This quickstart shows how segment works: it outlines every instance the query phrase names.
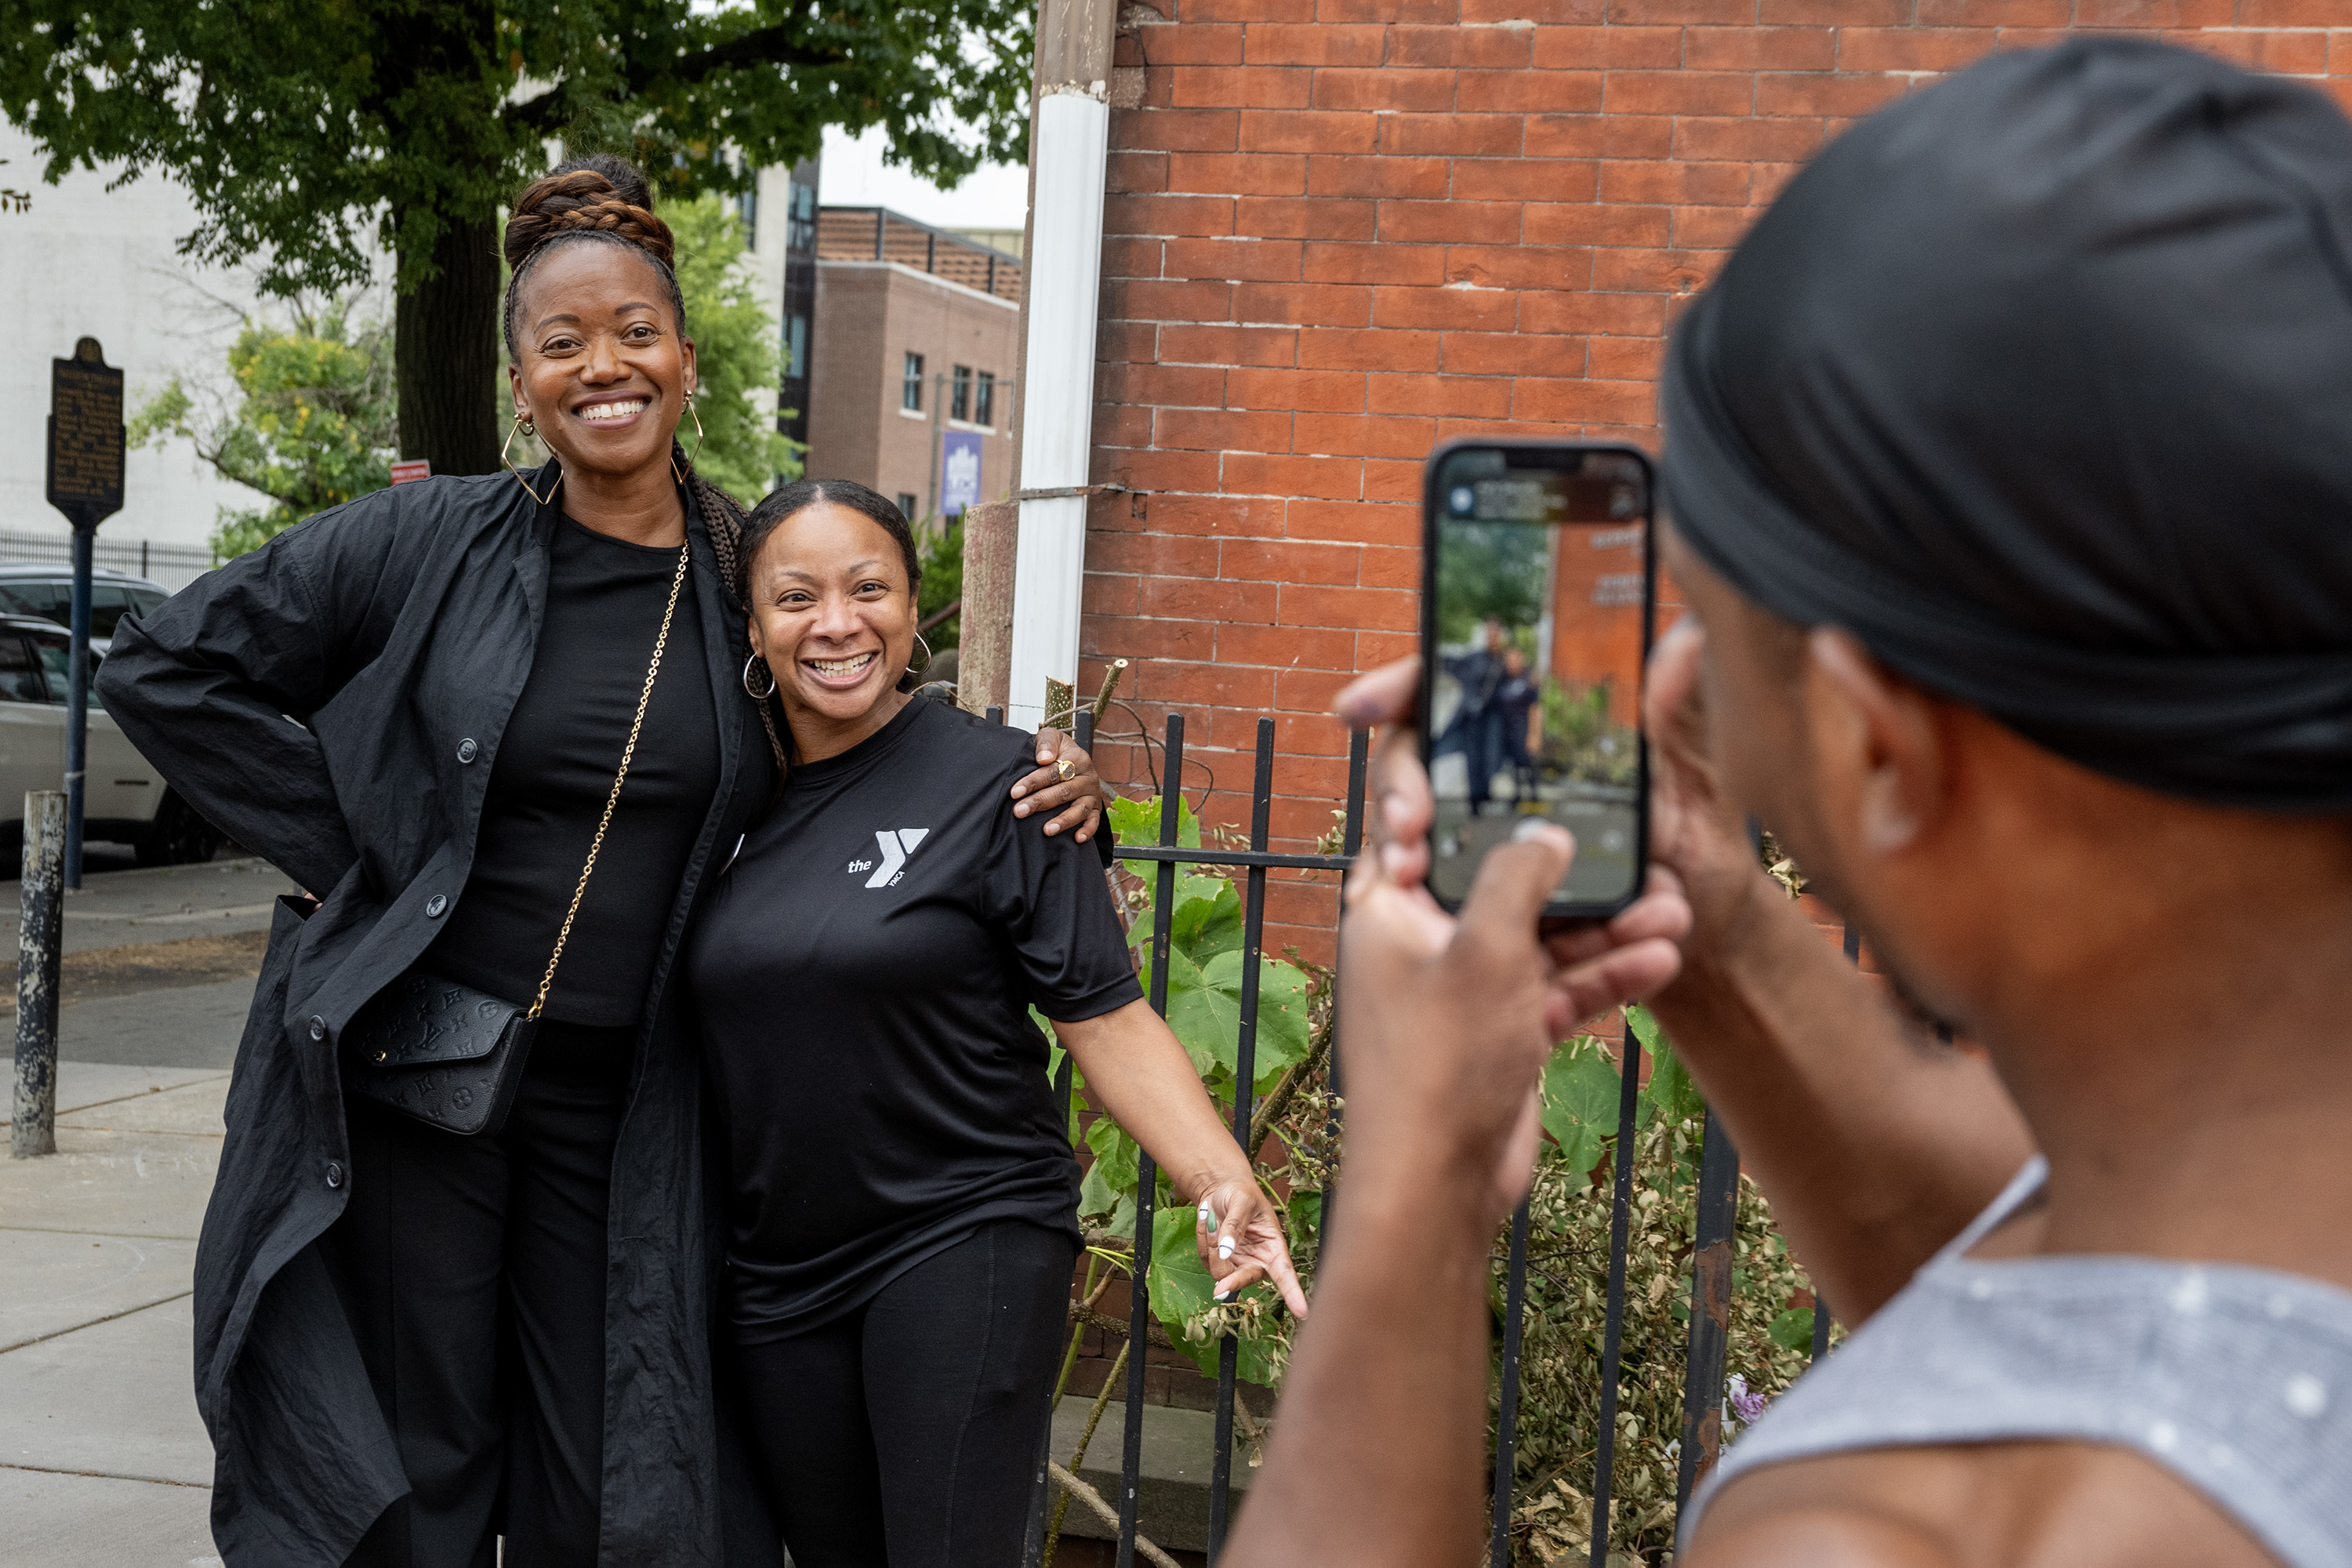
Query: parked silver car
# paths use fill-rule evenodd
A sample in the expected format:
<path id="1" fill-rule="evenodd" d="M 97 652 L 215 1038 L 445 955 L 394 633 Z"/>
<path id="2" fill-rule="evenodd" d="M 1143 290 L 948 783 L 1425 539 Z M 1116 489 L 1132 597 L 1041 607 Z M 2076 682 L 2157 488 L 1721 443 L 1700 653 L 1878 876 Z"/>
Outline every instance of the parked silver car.
<path id="1" fill-rule="evenodd" d="M 63 780 L 70 639 L 66 630 L 45 619 L 20 615 L 0 615 L 0 824 L 14 823 L 20 837 L 23 795 L 28 790 L 59 788 Z M 93 683 L 89 706 L 84 838 L 130 844 L 142 866 L 209 861 L 221 845 L 220 836 L 170 790 L 103 709 Z M 93 641 L 92 676 L 102 659 Z"/>
<path id="2" fill-rule="evenodd" d="M 53 563 L 0 563 L 0 614 L 38 617 L 61 626 L 69 626 L 72 574 L 69 567 Z M 126 613 L 146 616 L 163 602 L 169 592 L 151 580 L 113 570 L 92 569 L 91 636 L 93 647 L 101 654 L 108 649 L 117 621 Z"/>

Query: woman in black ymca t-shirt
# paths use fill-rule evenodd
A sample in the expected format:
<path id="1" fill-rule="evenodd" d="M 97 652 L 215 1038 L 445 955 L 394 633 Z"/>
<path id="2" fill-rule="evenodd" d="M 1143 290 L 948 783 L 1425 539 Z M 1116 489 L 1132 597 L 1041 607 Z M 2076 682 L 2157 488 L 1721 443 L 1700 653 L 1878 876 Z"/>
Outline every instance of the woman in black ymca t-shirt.
<path id="1" fill-rule="evenodd" d="M 797 1568 L 1000 1568 L 1017 1561 L 1076 1251 L 1076 1165 L 1045 1072 L 1047 1046 L 1026 1010 L 1044 1013 L 1101 1102 L 1202 1210 L 1197 1241 L 1222 1289 L 1268 1278 L 1303 1312 L 1277 1218 L 1172 1035 L 1142 999 L 1096 853 L 1013 814 L 1008 786 L 1033 765 L 1030 736 L 900 690 L 913 646 L 919 555 L 904 517 L 863 486 L 826 480 L 786 486 L 753 511 L 741 551 L 755 658 L 745 677 L 755 692 L 772 675 L 791 735 L 792 762 L 777 807 L 747 838 L 707 905 L 686 957 L 731 1164 L 725 1308 L 760 1467 Z"/>

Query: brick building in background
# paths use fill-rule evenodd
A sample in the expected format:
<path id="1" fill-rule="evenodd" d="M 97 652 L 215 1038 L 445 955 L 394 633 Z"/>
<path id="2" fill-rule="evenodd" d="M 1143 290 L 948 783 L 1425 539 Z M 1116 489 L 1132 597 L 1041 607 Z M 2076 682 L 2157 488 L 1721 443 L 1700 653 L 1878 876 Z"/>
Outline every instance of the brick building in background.
<path id="1" fill-rule="evenodd" d="M 1994 49 L 2054 43 L 2076 28 L 2136 30 L 2298 77 L 2352 101 L 2352 0 L 1124 0 L 1118 37 L 1108 195 L 1092 477 L 1129 491 L 1098 496 L 1089 510 L 1081 683 L 1092 690 L 1108 658 L 1135 660 L 1123 691 L 1150 724 L 1181 709 L 1191 745 L 1215 772 L 1212 819 L 1246 820 L 1249 748 L 1258 714 L 1278 720 L 1276 847 L 1299 848 L 1325 828 L 1344 788 L 1345 735 L 1325 714 L 1348 677 L 1411 650 L 1415 638 L 1421 458 L 1455 435 L 1625 437 L 1656 447 L 1654 379 L 1669 322 L 1782 184 L 1846 122 Z M 1335 902 L 1328 884 L 1275 889 L 1268 941 L 1326 954 Z M 1143 781 L 1142 758 L 1106 749 L 1106 775 Z"/>
<path id="2" fill-rule="evenodd" d="M 852 479 L 897 500 L 913 521 L 940 511 L 961 476 L 974 500 L 1003 495 L 1009 487 L 1024 268 L 1017 257 L 879 208 L 825 206 L 816 211 L 814 313 L 806 425 L 808 476 Z M 977 477 L 964 466 L 977 454 Z"/>

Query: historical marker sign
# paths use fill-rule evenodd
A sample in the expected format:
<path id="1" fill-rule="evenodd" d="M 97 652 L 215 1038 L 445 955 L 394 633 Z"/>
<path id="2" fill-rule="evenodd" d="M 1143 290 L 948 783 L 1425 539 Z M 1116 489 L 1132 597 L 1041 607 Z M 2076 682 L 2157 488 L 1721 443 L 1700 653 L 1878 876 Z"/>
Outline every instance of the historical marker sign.
<path id="1" fill-rule="evenodd" d="M 124 462 L 123 372 L 105 364 L 98 340 L 85 336 L 78 342 L 73 358 L 52 360 L 52 410 L 49 420 L 47 469 L 47 499 L 79 528 L 90 528 L 122 507 Z"/>

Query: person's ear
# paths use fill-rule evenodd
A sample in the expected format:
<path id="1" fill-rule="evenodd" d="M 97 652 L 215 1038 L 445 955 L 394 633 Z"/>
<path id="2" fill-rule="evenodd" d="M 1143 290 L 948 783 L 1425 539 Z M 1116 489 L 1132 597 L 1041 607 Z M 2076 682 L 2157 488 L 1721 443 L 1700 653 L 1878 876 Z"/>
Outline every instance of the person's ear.
<path id="1" fill-rule="evenodd" d="M 1805 709 L 1816 782 L 1828 798 L 1822 804 L 1842 806 L 1863 853 L 1890 855 L 1908 850 L 1931 828 L 1948 799 L 1949 762 L 1934 698 L 1882 667 L 1851 634 L 1837 627 L 1815 627 L 1806 635 Z"/>
<path id="2" fill-rule="evenodd" d="M 510 363 L 506 367 L 509 381 L 509 387 L 515 418 L 520 421 L 530 421 L 533 417 L 524 386 L 523 379 L 517 365 Z"/>
<path id="3" fill-rule="evenodd" d="M 693 338 L 681 335 L 680 345 L 682 359 L 682 385 L 686 396 L 692 397 L 699 387 L 696 346 Z"/>

